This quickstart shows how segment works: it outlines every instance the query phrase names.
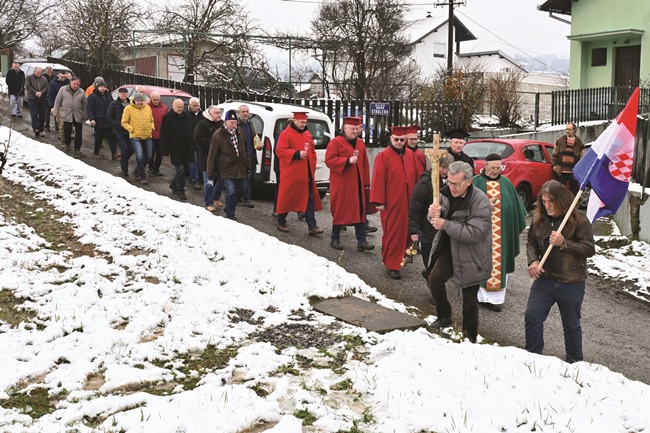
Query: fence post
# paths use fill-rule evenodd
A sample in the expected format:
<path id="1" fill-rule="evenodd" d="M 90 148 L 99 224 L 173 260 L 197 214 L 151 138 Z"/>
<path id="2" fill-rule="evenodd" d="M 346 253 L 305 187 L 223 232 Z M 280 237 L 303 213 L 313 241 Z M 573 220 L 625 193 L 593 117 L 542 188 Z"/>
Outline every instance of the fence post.
<path id="1" fill-rule="evenodd" d="M 540 94 L 538 91 L 535 95 L 535 99 L 534 118 L 534 130 L 536 133 L 539 125 L 540 105 Z"/>

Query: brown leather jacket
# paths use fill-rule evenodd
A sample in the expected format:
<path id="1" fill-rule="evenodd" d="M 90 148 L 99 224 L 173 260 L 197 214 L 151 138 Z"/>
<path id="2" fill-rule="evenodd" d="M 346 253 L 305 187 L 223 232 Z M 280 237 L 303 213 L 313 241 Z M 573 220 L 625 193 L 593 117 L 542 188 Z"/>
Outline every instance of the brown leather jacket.
<path id="1" fill-rule="evenodd" d="M 578 214 L 578 224 L 572 229 L 564 228 L 563 233 L 566 243 L 565 248 L 553 247 L 543 267 L 544 271 L 542 276 L 549 280 L 562 283 L 573 283 L 585 281 L 587 276 L 587 258 L 595 255 L 595 249 L 591 223 L 584 214 L 576 210 Z M 549 237 L 552 230 L 556 230 L 562 220 L 558 220 L 553 224 L 546 216 L 540 225 L 535 225 L 532 221 L 528 234 L 528 238 L 526 246 L 527 250 L 528 266 L 535 261 L 540 261 L 549 245 Z"/>
<path id="2" fill-rule="evenodd" d="M 567 143 L 567 135 L 562 135 L 556 142 L 552 153 L 551 160 L 551 164 L 555 173 L 559 174 L 561 173 L 562 157 L 562 153 L 563 153 Z M 574 146 L 575 164 L 577 164 L 580 159 L 584 154 L 585 151 L 584 144 L 580 138 L 576 134 L 575 139 Z"/>

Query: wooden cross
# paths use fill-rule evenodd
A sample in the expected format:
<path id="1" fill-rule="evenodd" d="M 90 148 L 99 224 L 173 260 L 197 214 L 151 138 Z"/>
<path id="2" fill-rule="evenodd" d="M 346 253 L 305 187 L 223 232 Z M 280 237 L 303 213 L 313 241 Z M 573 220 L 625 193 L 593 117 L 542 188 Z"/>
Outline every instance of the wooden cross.
<path id="1" fill-rule="evenodd" d="M 425 152 L 431 164 L 431 178 L 433 189 L 433 204 L 439 207 L 440 180 L 439 173 L 439 162 L 441 158 L 449 156 L 447 152 L 448 151 L 439 149 L 440 143 L 440 139 L 439 134 L 435 133 L 434 136 L 434 145 L 433 149 L 426 149 Z"/>

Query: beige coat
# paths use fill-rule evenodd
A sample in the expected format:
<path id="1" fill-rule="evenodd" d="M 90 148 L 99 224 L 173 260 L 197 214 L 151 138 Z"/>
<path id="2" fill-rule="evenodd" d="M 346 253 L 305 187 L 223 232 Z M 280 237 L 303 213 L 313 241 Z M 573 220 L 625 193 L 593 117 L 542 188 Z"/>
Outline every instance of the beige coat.
<path id="1" fill-rule="evenodd" d="M 63 122 L 74 122 L 81 123 L 86 120 L 87 100 L 84 91 L 80 88 L 74 91 L 70 87 L 70 85 L 64 85 L 59 91 L 56 97 L 53 109 L 53 114 L 58 117 L 60 117 Z"/>

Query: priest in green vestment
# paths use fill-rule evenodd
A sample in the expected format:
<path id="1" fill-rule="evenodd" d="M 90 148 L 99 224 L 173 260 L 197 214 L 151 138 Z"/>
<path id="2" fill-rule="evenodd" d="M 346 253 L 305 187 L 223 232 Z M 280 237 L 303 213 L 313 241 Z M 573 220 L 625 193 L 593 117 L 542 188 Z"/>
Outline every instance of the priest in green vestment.
<path id="1" fill-rule="evenodd" d="M 473 184 L 487 194 L 492 207 L 492 214 L 493 268 L 491 276 L 480 288 L 477 296 L 480 304 L 494 311 L 501 311 L 505 298 L 507 275 L 515 271 L 515 259 L 520 251 L 519 236 L 526 226 L 525 217 L 527 213 L 511 181 L 501 174 L 502 168 L 502 160 L 500 155 L 493 153 L 486 157 L 484 171 L 473 178 Z"/>

